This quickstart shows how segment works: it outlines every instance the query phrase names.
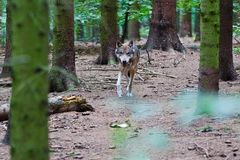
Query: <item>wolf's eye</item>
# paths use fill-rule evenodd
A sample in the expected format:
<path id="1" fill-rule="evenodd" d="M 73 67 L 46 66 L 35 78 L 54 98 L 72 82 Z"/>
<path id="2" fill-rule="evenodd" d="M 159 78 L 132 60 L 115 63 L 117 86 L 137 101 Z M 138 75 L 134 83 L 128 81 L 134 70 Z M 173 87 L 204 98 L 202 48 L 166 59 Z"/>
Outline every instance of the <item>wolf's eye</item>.
<path id="1" fill-rule="evenodd" d="M 120 51 L 120 52 L 117 53 L 121 55 L 124 53 Z"/>
<path id="2" fill-rule="evenodd" d="M 129 56 L 133 54 L 133 52 L 131 51 L 126 54 L 129 55 Z"/>

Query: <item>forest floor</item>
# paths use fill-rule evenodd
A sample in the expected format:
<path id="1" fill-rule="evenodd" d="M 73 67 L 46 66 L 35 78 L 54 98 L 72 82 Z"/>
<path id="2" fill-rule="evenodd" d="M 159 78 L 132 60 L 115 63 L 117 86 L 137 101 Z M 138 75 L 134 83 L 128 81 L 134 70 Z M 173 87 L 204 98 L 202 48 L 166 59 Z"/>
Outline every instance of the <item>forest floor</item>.
<path id="1" fill-rule="evenodd" d="M 142 51 L 139 69 L 139 76 L 136 76 L 133 86 L 134 97 L 128 97 L 118 98 L 116 92 L 117 66 L 105 66 L 93 65 L 98 55 L 77 55 L 76 67 L 78 76 L 82 82 L 81 86 L 73 90 L 62 93 L 53 93 L 48 96 L 59 95 L 81 95 L 87 98 L 87 101 L 95 108 L 95 112 L 80 113 L 72 112 L 51 115 L 49 119 L 49 126 L 50 152 L 51 160 L 69 160 L 73 159 L 94 160 L 185 160 L 201 160 L 205 159 L 216 160 L 240 160 L 240 119 L 236 109 L 231 102 L 238 105 L 237 96 L 240 90 L 240 78 L 232 82 L 220 82 L 220 95 L 223 100 L 218 104 L 214 103 L 216 112 L 220 115 L 211 117 L 205 116 L 194 116 L 194 111 L 196 107 L 196 97 L 198 78 L 199 52 L 198 48 L 199 44 L 193 42 L 189 39 L 184 39 L 183 42 L 189 48 L 184 60 L 176 66 L 173 65 L 174 60 L 182 53 L 155 51 L 149 52 L 153 60 L 151 65 L 147 63 L 147 54 Z M 0 105 L 9 102 L 11 88 L 5 87 L 0 87 Z M 9 147 L 0 142 L 0 159 L 9 160 Z M 0 122 L 0 140 L 4 137 L 7 122 Z M 234 60 L 235 66 L 240 66 L 240 55 L 234 55 Z M 228 115 L 222 115 L 218 108 L 225 108 Z M 114 123 L 121 124 L 122 128 L 114 128 Z M 231 94 L 232 99 L 229 101 L 225 96 Z M 1 57 L 0 62 L 4 61 Z"/>

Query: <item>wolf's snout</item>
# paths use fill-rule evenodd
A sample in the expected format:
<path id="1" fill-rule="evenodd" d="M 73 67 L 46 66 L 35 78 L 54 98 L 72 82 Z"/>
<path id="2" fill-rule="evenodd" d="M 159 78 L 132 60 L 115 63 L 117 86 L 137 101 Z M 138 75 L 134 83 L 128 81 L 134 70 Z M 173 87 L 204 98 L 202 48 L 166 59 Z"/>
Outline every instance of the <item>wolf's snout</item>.
<path id="1" fill-rule="evenodd" d="M 122 64 L 125 65 L 127 64 L 127 61 L 123 60 L 125 61 L 122 61 Z"/>

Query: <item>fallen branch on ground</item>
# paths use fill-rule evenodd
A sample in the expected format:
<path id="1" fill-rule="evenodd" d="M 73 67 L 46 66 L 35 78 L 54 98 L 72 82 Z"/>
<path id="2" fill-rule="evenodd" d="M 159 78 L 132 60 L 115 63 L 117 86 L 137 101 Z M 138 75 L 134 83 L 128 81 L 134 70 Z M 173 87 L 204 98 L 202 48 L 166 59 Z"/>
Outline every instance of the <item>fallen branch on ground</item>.
<path id="1" fill-rule="evenodd" d="M 89 68 L 85 69 L 81 69 L 78 71 L 119 71 L 119 69 L 117 68 Z"/>
<path id="2" fill-rule="evenodd" d="M 196 152 L 197 150 L 198 154 L 203 155 L 207 156 L 205 157 L 208 158 L 209 156 L 209 154 L 208 149 L 204 148 L 200 146 L 196 143 L 194 143 L 194 144 L 196 148 Z"/>
<path id="3" fill-rule="evenodd" d="M 176 76 L 167 74 L 159 73 L 156 72 L 146 68 L 142 68 L 141 69 L 149 72 L 136 72 L 139 74 L 154 75 L 156 75 L 165 76 L 171 78 L 179 78 Z"/>
<path id="4" fill-rule="evenodd" d="M 90 105 L 87 103 L 86 99 L 80 96 L 70 96 L 66 97 L 60 96 L 55 97 L 49 98 L 49 107 L 48 109 L 49 115 L 57 113 L 69 112 L 73 111 L 80 112 L 90 111 L 94 111 L 94 108 Z M 8 120 L 9 106 L 9 104 L 4 104 L 0 106 L 0 121 L 3 121 Z"/>
<path id="5" fill-rule="evenodd" d="M 145 81 L 145 79 L 140 76 L 142 75 L 138 74 L 137 73 L 137 77 L 142 81 Z"/>

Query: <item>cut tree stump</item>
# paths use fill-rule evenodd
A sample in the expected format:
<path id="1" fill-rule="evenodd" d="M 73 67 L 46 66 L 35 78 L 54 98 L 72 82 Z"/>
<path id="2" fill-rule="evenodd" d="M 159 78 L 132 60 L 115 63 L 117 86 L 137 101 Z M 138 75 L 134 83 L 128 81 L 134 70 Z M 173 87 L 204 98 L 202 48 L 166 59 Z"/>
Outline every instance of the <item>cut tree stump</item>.
<path id="1" fill-rule="evenodd" d="M 86 99 L 80 96 L 69 96 L 65 97 L 61 96 L 59 96 L 55 97 L 49 98 L 49 110 L 48 108 L 49 115 L 57 113 L 69 112 L 73 111 L 80 112 L 90 111 L 94 111 L 94 108 L 90 105 L 87 103 Z M 0 122 L 3 121 L 8 120 L 9 106 L 9 104 L 4 104 L 0 106 Z"/>

